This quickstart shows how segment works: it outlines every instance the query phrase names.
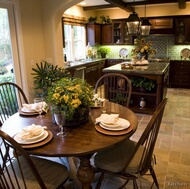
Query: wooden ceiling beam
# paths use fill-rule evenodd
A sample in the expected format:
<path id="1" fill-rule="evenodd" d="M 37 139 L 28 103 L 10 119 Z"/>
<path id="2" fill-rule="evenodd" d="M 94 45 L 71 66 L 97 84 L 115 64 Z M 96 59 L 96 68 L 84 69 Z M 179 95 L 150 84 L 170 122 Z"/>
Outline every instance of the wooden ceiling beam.
<path id="1" fill-rule="evenodd" d="M 96 6 L 91 6 L 83 7 L 83 10 L 87 11 L 88 10 L 102 9 L 109 8 L 118 7 L 122 9 L 127 11 L 128 12 L 133 12 L 134 10 L 134 6 L 139 5 L 145 5 L 162 4 L 174 3 L 178 3 L 179 10 L 180 9 L 185 9 L 186 7 L 186 2 L 190 2 L 190 0 L 178 0 L 178 2 L 175 0 L 150 0 L 129 2 L 125 2 L 122 0 L 104 0 L 109 3 L 111 4 L 100 5 Z"/>
<path id="2" fill-rule="evenodd" d="M 178 0 L 178 3 L 179 9 L 185 9 L 186 7 L 186 0 Z"/>
<path id="3" fill-rule="evenodd" d="M 104 0 L 107 2 L 115 6 L 127 11 L 128 12 L 134 12 L 134 7 L 130 5 L 129 5 L 121 0 Z"/>
<path id="4" fill-rule="evenodd" d="M 84 12 L 85 11 L 90 10 L 100 9 L 111 8 L 116 7 L 114 5 L 110 4 L 106 4 L 104 5 L 90 6 L 83 7 Z"/>

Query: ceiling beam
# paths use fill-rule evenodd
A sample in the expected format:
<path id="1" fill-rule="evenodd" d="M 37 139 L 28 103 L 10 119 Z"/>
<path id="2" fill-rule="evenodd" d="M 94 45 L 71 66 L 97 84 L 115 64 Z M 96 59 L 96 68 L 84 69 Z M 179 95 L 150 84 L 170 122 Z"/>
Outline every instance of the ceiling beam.
<path id="1" fill-rule="evenodd" d="M 122 0 L 104 0 L 107 2 L 115 6 L 127 11 L 128 12 L 134 12 L 134 7 L 130 5 L 129 6 L 126 2 L 125 4 Z"/>
<path id="2" fill-rule="evenodd" d="M 109 8 L 118 7 L 122 9 L 127 11 L 128 12 L 132 12 L 134 11 L 134 7 L 140 5 L 146 5 L 163 4 L 174 3 L 178 3 L 179 10 L 180 9 L 185 9 L 186 7 L 186 2 L 190 2 L 190 0 L 158 0 L 153 0 L 137 1 L 125 2 L 122 0 L 104 0 L 109 3 L 111 4 L 99 5 L 95 6 L 91 6 L 83 7 L 83 10 L 87 11 L 87 10 L 104 9 Z"/>
<path id="3" fill-rule="evenodd" d="M 185 9 L 186 7 L 186 0 L 178 0 L 179 9 Z"/>
<path id="4" fill-rule="evenodd" d="M 100 9 L 111 8 L 116 7 L 114 5 L 110 4 L 106 4 L 104 5 L 90 6 L 83 7 L 84 12 L 85 11 L 90 10 Z"/>

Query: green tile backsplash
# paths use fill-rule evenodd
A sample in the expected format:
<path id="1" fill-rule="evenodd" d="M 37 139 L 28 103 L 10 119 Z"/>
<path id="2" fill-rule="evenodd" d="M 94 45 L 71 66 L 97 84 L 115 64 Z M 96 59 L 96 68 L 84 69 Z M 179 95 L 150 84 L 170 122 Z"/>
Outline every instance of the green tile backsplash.
<path id="1" fill-rule="evenodd" d="M 146 36 L 146 41 L 153 41 L 153 49 L 154 47 L 157 51 L 155 58 L 167 58 L 177 60 L 181 59 L 180 54 L 181 50 L 185 48 L 189 48 L 190 50 L 190 45 L 174 45 L 174 36 L 169 35 L 167 36 L 155 36 L 151 35 L 147 37 Z M 109 45 L 108 48 L 109 46 L 111 50 L 110 54 L 107 55 L 107 58 L 120 58 L 119 56 L 119 52 L 121 48 L 125 48 L 128 50 L 128 54 L 127 58 L 131 59 L 131 50 L 135 47 L 132 45 Z"/>

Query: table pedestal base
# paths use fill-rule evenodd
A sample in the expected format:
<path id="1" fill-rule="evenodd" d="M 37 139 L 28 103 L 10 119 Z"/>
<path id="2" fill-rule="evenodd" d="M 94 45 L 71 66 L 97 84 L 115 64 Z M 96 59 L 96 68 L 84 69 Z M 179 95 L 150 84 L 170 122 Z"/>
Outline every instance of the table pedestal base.
<path id="1" fill-rule="evenodd" d="M 80 165 L 77 171 L 77 177 L 80 182 L 81 182 L 82 188 L 83 189 L 91 189 L 92 187 L 91 188 L 91 183 L 94 178 L 95 172 L 94 174 L 94 169 L 90 163 L 90 159 L 92 155 L 85 155 L 80 157 L 79 156 L 80 161 Z"/>

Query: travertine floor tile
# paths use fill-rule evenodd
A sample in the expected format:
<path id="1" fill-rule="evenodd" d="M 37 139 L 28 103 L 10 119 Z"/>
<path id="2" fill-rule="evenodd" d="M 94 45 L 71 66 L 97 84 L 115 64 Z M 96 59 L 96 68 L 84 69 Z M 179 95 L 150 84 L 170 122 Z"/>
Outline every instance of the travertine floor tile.
<path id="1" fill-rule="evenodd" d="M 158 181 L 161 189 L 190 189 L 190 90 L 186 89 L 171 89 L 169 88 L 167 92 L 168 103 L 167 103 L 158 137 L 155 148 L 154 153 L 156 155 L 157 163 L 155 166 L 155 170 Z M 138 141 L 138 140 L 145 128 L 151 117 L 151 115 L 137 114 L 139 125 L 137 130 L 131 138 L 133 140 Z M 115 178 L 108 176 L 105 180 L 101 188 L 102 189 L 117 189 L 121 181 Z M 152 181 L 151 176 L 146 176 L 141 179 L 142 189 L 150 188 Z M 132 189 L 132 183 L 129 183 L 125 189 Z M 157 188 L 154 185 L 153 189 Z M 138 181 L 138 182 L 140 186 L 140 181 Z M 93 187 L 95 187 L 94 182 Z"/>

